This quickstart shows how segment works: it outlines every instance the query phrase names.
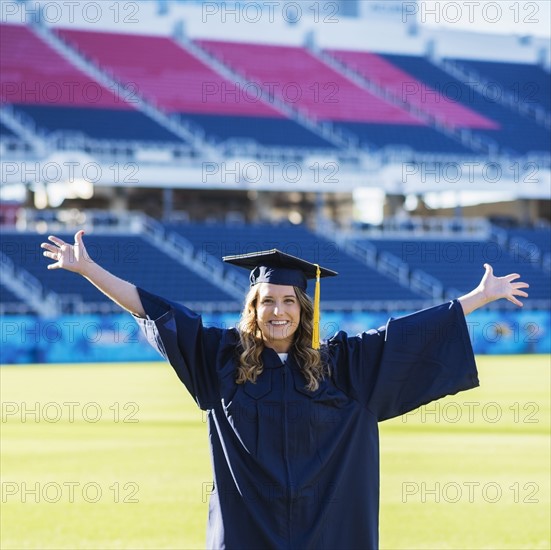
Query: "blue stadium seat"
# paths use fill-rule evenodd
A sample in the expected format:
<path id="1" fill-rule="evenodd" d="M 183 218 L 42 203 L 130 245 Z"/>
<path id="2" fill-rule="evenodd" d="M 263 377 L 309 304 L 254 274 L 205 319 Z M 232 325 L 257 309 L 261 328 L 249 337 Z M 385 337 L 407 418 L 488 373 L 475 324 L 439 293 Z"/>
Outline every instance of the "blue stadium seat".
<path id="1" fill-rule="evenodd" d="M 507 232 L 509 239 L 517 237 L 526 240 L 531 245 L 535 245 L 541 253 L 551 253 L 551 229 L 514 228 L 516 229 L 508 229 Z"/>
<path id="2" fill-rule="evenodd" d="M 24 113 L 34 120 L 37 126 L 49 133 L 60 130 L 81 132 L 91 138 L 119 140 L 130 140 L 160 142 L 180 142 L 184 141 L 140 112 L 132 110 L 92 109 L 76 107 L 47 106 L 39 105 L 20 105 L 13 105 L 19 111 Z"/>
<path id="3" fill-rule="evenodd" d="M 499 276 L 511 273 L 520 273 L 523 280 L 530 284 L 530 299 L 551 299 L 551 286 L 548 277 L 539 266 L 527 259 L 516 254 L 511 254 L 509 250 L 492 241 L 479 241 L 412 238 L 405 240 L 381 239 L 368 241 L 381 251 L 388 251 L 409 264 L 410 268 L 422 270 L 439 280 L 447 289 L 454 288 L 462 292 L 470 291 L 480 280 L 484 272 L 483 263 L 489 263 L 493 266 L 495 274 Z"/>
<path id="4" fill-rule="evenodd" d="M 234 298 L 174 260 L 138 236 L 102 235 L 92 235 L 85 240 L 89 254 L 101 265 L 118 276 L 150 291 L 175 301 L 235 301 Z M 34 234 L 8 233 L 3 232 L 1 243 L 2 251 L 18 266 L 25 269 L 42 282 L 45 288 L 61 295 L 80 295 L 85 302 L 104 302 L 109 301 L 104 295 L 84 279 L 64 270 L 47 270 L 46 267 L 51 261 L 43 257 L 39 245 L 46 240 L 45 236 Z M 57 235 L 68 242 L 72 242 L 73 236 L 68 234 Z"/>
<path id="5" fill-rule="evenodd" d="M 320 237 L 307 230 L 304 226 L 261 224 L 216 224 L 164 224 L 167 229 L 181 234 L 193 243 L 196 248 L 219 258 L 225 255 L 245 253 L 266 249 L 276 248 L 293 255 L 298 256 L 339 272 L 339 277 L 324 279 L 322 287 L 323 301 L 389 300 L 395 299 L 418 300 L 423 298 L 345 253 L 336 242 Z M 243 269 L 228 266 L 243 275 Z M 309 293 L 314 292 L 312 283 L 309 287 Z"/>
<path id="6" fill-rule="evenodd" d="M 262 145 L 271 146 L 321 148 L 335 148 L 332 144 L 302 126 L 291 120 L 283 118 L 275 118 L 201 114 L 182 113 L 181 116 L 187 119 L 204 130 L 207 136 L 214 138 L 218 142 L 234 139 L 251 139 Z"/>
<path id="7" fill-rule="evenodd" d="M 216 224 L 165 224 L 166 229 L 182 235 L 193 243 L 197 251 L 217 257 L 273 248 L 277 248 L 338 271 L 340 277 L 323 280 L 323 301 L 330 302 L 372 300 L 418 300 L 424 298 L 381 274 L 347 254 L 334 242 L 311 233 L 302 226 L 259 224 Z M 412 270 L 421 269 L 441 282 L 445 288 L 466 292 L 473 288 L 482 277 L 484 262 L 491 263 L 497 276 L 517 271 L 530 285 L 530 299 L 551 300 L 551 286 L 548 274 L 530 259 L 511 252 L 492 241 L 473 241 L 411 238 L 407 240 L 368 239 L 380 251 L 390 252 L 408 264 Z M 85 242 L 92 257 L 113 273 L 150 291 L 175 301 L 188 302 L 210 302 L 215 301 L 236 302 L 233 298 L 207 280 L 184 267 L 138 236 L 91 235 Z M 108 302 L 107 298 L 82 278 L 63 270 L 46 270 L 47 261 L 38 245 L 46 239 L 43 235 L 2 232 L 1 249 L 16 265 L 25 269 L 42 282 L 45 288 L 61 295 L 79 295 L 84 302 Z M 3 284 L 0 288 L 2 303 L 19 302 Z M 549 251 L 548 231 L 546 237 L 542 237 L 547 248 L 540 244 L 542 251 Z M 245 272 L 228 264 L 228 268 L 245 277 Z M 59 235 L 70 243 L 72 235 Z M 309 294 L 313 293 L 313 285 L 309 285 Z M 540 242 L 538 236 L 531 241 Z"/>
<path id="8" fill-rule="evenodd" d="M 490 82 L 501 84 L 503 91 L 510 93 L 521 102 L 531 104 L 540 105 L 549 111 L 551 110 L 551 75 L 541 67 L 537 65 L 507 62 L 501 62 L 455 59 L 455 61 L 464 66 L 473 69 Z"/>
<path id="9" fill-rule="evenodd" d="M 429 127 L 424 126 L 381 124 L 369 124 L 357 122 L 338 122 L 339 126 L 358 136 L 361 143 L 379 148 L 389 146 L 406 146 L 416 151 L 425 152 L 463 154 L 472 154 L 473 151 L 455 140 Z"/>
<path id="10" fill-rule="evenodd" d="M 474 132 L 484 135 L 513 152 L 524 154 L 533 151 L 548 153 L 551 147 L 551 133 L 528 118 L 515 113 L 494 100 L 489 95 L 483 96 L 449 74 L 434 65 L 424 58 L 411 56 L 386 54 L 382 56 L 426 84 L 446 97 L 457 100 L 470 108 L 495 121 L 501 125 L 501 130 L 484 130 L 478 129 Z"/>

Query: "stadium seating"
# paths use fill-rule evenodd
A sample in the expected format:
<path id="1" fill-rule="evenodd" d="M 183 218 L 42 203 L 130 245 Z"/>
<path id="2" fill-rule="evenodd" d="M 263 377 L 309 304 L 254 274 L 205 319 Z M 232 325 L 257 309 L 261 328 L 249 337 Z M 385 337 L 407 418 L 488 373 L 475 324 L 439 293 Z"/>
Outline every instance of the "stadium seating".
<path id="1" fill-rule="evenodd" d="M 199 40 L 198 44 L 244 75 L 251 81 L 265 88 L 269 88 L 268 83 L 272 83 L 274 95 L 279 99 L 304 111 L 317 120 L 348 121 L 356 121 L 372 123 L 388 123 L 414 125 L 422 125 L 423 123 L 402 109 L 379 98 L 348 79 L 345 76 L 319 60 L 304 48 L 274 45 L 240 43 Z"/>
<path id="2" fill-rule="evenodd" d="M 340 122 L 339 126 L 356 135 L 362 144 L 376 148 L 382 148 L 391 146 L 406 147 L 418 152 L 437 153 L 446 153 L 464 155 L 473 154 L 472 150 L 451 138 L 427 126 L 415 126 L 380 124 L 369 124 L 354 122 Z"/>
<path id="3" fill-rule="evenodd" d="M 486 95 L 482 95 L 424 58 L 412 56 L 384 54 L 384 58 L 404 71 L 412 75 L 431 89 L 438 91 L 443 95 L 451 98 L 497 122 L 500 126 L 500 130 L 482 129 L 477 129 L 476 133 L 484 135 L 509 151 L 522 154 L 535 151 L 548 153 L 551 145 L 551 136 L 550 132 L 527 117 L 521 116 L 492 99 L 488 91 L 481 90 Z"/>
<path id="4" fill-rule="evenodd" d="M 487 128 L 495 129 L 499 126 L 494 122 L 456 102 L 452 101 L 435 90 L 429 89 L 411 75 L 395 66 L 381 56 L 375 53 L 344 50 L 328 50 L 329 54 L 365 78 L 377 84 L 390 92 L 404 103 L 407 103 L 452 127 L 469 128 Z"/>
<path id="5" fill-rule="evenodd" d="M 132 110 L 119 110 L 66 106 L 18 105 L 17 110 L 29 116 L 37 126 L 48 133 L 61 130 L 82 133 L 91 138 L 117 140 L 134 140 L 152 142 L 183 143 L 183 140 L 156 123 L 140 112 Z"/>
<path id="6" fill-rule="evenodd" d="M 439 280 L 446 289 L 456 289 L 462 292 L 470 291 L 478 282 L 484 273 L 483 263 L 489 263 L 493 266 L 495 275 L 503 275 L 516 272 L 522 274 L 522 279 L 530 284 L 530 298 L 550 300 L 551 296 L 549 278 L 538 265 L 526 258 L 516 254 L 511 254 L 508 248 L 503 247 L 492 241 L 479 241 L 413 238 L 409 240 L 378 239 L 369 241 L 380 251 L 388 251 L 407 263 L 413 269 L 420 269 Z"/>
<path id="7" fill-rule="evenodd" d="M 499 84 L 503 92 L 510 93 L 519 102 L 541 106 L 551 112 L 551 81 L 549 73 L 540 66 L 520 63 L 457 59 L 452 59 L 457 63 L 476 72 L 490 82 Z"/>
<path id="8" fill-rule="evenodd" d="M 60 29 L 53 31 L 69 45 L 120 83 L 120 90 L 107 89 L 74 66 L 28 27 L 4 24 L 1 28 L 2 70 L 4 82 L 1 99 L 35 122 L 39 130 L 48 133 L 57 131 L 78 132 L 95 139 L 182 143 L 182 139 L 135 108 L 137 94 L 171 115 L 175 114 L 214 143 L 253 142 L 265 146 L 334 149 L 334 145 L 278 109 L 271 97 L 321 123 L 327 123 L 364 146 L 376 149 L 388 147 L 408 148 L 422 153 L 473 154 L 473 150 L 429 125 L 399 104 L 399 99 L 450 128 L 466 128 L 498 144 L 504 152 L 520 154 L 547 151 L 551 143 L 550 132 L 533 120 L 477 93 L 422 57 L 329 49 L 324 53 L 390 92 L 396 98 L 392 102 L 376 95 L 304 48 L 286 46 L 203 40 L 198 40 L 189 48 L 167 37 Z M 458 60 L 461 64 L 503 84 L 508 89 L 522 82 L 519 92 L 549 109 L 549 77 L 541 68 L 531 65 Z M 192 53 L 197 45 L 238 76 L 233 81 Z M 0 127 L 1 135 L 10 135 L 10 130 Z"/>
<path id="9" fill-rule="evenodd" d="M 239 83 L 226 79 L 171 39 L 162 37 L 66 30 L 58 30 L 58 34 L 67 42 L 90 58 L 128 87 L 135 86 L 141 95 L 167 112 L 177 113 L 204 131 L 211 140 L 220 141 L 237 138 L 254 140 L 263 145 L 294 146 L 306 146 L 314 148 L 332 147 L 329 143 L 283 115 L 269 104 L 259 98 L 259 88 L 243 86 Z"/>
<path id="10" fill-rule="evenodd" d="M 232 302 L 234 298 L 174 260 L 138 236 L 102 235 L 93 235 L 86 239 L 87 250 L 94 259 L 109 271 L 150 291 L 176 301 L 189 301 L 191 296 L 194 301 L 219 301 Z M 25 269 L 42 282 L 45 288 L 61 295 L 79 295 L 84 302 L 107 302 L 107 298 L 84 279 L 64 270 L 47 270 L 46 266 L 50 261 L 42 256 L 42 250 L 38 247 L 45 239 L 44 235 L 2 232 L 2 250 L 17 266 Z M 73 236 L 60 234 L 60 238 L 71 242 Z"/>
<path id="11" fill-rule="evenodd" d="M 294 107 L 321 121 L 329 121 L 357 137 L 360 143 L 377 148 L 393 145 L 409 147 L 414 150 L 442 152 L 473 153 L 459 143 L 429 127 L 422 121 L 400 107 L 382 99 L 355 83 L 339 72 L 315 57 L 304 48 L 256 44 L 252 49 L 247 43 L 235 43 L 201 40 L 198 44 L 222 61 L 233 67 L 250 81 L 267 89 L 271 87 L 266 83 L 272 83 L 274 95 Z"/>
<path id="12" fill-rule="evenodd" d="M 219 223 L 207 224 L 164 224 L 167 229 L 183 235 L 194 244 L 196 248 L 219 258 L 225 255 L 238 254 L 273 248 L 278 248 L 283 251 L 319 264 L 339 272 L 339 277 L 325 279 L 323 283 L 323 301 L 400 300 L 418 300 L 423 298 L 347 254 L 337 243 L 313 234 L 302 226 L 261 224 L 235 224 L 227 225 Z M 230 266 L 243 275 L 243 270 Z M 308 290 L 312 292 L 313 284 Z"/>
<path id="13" fill-rule="evenodd" d="M 2 100 L 7 103 L 18 104 L 68 105 L 105 108 L 132 109 L 131 105 L 81 72 L 35 34 L 26 26 L 1 24 L 0 29 L 0 44 L 3 54 L 1 59 L 3 83 L 2 90 Z"/>
<path id="14" fill-rule="evenodd" d="M 339 277 L 325 279 L 321 288 L 326 307 L 352 307 L 353 302 L 404 300 L 420 301 L 427 298 L 401 285 L 346 253 L 338 243 L 312 233 L 304 227 L 285 224 L 164 223 L 165 231 L 178 233 L 193 243 L 199 257 L 204 254 L 217 257 L 274 248 L 299 256 L 339 272 Z M 389 252 L 407 264 L 411 270 L 422 270 L 441 282 L 446 291 L 467 292 L 481 279 L 484 262 L 492 263 L 496 275 L 517 272 L 530 284 L 530 300 L 551 300 L 549 275 L 533 257 L 528 257 L 492 241 L 411 238 L 402 240 L 379 238 L 355 240 L 358 244 L 374 245 L 378 252 Z M 150 291 L 176 301 L 200 303 L 227 302 L 237 303 L 235 298 L 174 260 L 139 236 L 95 234 L 87 238 L 86 243 L 91 256 L 113 273 Z M 24 269 L 41 281 L 46 290 L 53 291 L 68 300 L 76 295 L 85 303 L 106 303 L 108 299 L 82 278 L 63 270 L 52 271 L 45 269 L 48 262 L 38 245 L 46 239 L 43 235 L 3 231 L 1 242 L 2 251 L 19 267 Z M 545 230 L 520 230 L 509 232 L 510 237 L 520 236 L 537 245 L 542 252 L 549 252 L 549 232 Z M 4 286 L 0 286 L 0 296 L 4 305 L 21 301 Z M 228 264 L 226 268 L 246 277 L 246 272 Z M 61 239 L 70 240 L 73 236 L 60 234 Z M 313 294 L 313 284 L 308 293 Z"/>
<path id="15" fill-rule="evenodd" d="M 241 93 L 232 93 L 236 88 L 236 83 L 227 80 L 168 37 L 123 34 L 60 29 L 58 35 L 113 74 L 124 83 L 134 83 L 138 92 L 152 100 L 169 112 L 206 113 L 277 117 L 281 115 L 270 106 L 261 101 L 247 101 Z"/>
<path id="16" fill-rule="evenodd" d="M 520 238 L 525 240 L 529 245 L 534 246 L 542 253 L 551 253 L 551 228 L 544 229 L 520 228 L 516 228 L 514 229 L 508 229 L 507 232 L 510 241 L 513 238 Z"/>
<path id="17" fill-rule="evenodd" d="M 2 51 L 0 68 L 2 75 L 2 102 L 10 104 L 18 111 L 23 112 L 34 121 L 37 127 L 47 133 L 60 130 L 81 132 L 89 137 L 117 140 L 131 140 L 177 142 L 182 140 L 141 113 L 127 100 L 128 92 L 114 93 L 83 73 L 37 36 L 28 27 L 17 25 L 0 25 L 0 44 Z"/>
<path id="18" fill-rule="evenodd" d="M 185 113 L 185 118 L 201 128 L 209 138 L 217 142 L 223 142 L 236 139 L 245 140 L 253 140 L 261 145 L 285 147 L 300 147 L 316 149 L 334 149 L 335 147 L 323 138 L 291 120 L 283 118 L 251 117 L 229 115 L 197 114 Z"/>

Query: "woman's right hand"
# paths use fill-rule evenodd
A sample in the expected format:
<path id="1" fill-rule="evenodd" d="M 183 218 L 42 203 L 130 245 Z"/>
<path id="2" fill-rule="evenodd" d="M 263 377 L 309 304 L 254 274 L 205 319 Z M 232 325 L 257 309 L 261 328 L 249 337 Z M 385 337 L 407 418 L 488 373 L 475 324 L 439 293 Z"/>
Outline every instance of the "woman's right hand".
<path id="1" fill-rule="evenodd" d="M 82 275 L 109 298 L 126 310 L 139 317 L 145 318 L 146 315 L 136 286 L 113 275 L 91 259 L 87 252 L 82 239 L 84 231 L 80 230 L 74 235 L 74 245 L 68 244 L 58 237 L 49 235 L 48 239 L 51 243 L 42 243 L 41 248 L 45 249 L 44 256 L 55 261 L 48 265 L 48 269 L 65 269 Z"/>
<path id="2" fill-rule="evenodd" d="M 48 239 L 52 243 L 42 243 L 41 248 L 45 249 L 44 256 L 56 261 L 48 265 L 47 269 L 63 269 L 85 275 L 87 269 L 93 262 L 89 256 L 83 243 L 84 230 L 79 230 L 75 235 L 73 245 L 68 244 L 58 237 L 53 236 L 49 236 Z"/>

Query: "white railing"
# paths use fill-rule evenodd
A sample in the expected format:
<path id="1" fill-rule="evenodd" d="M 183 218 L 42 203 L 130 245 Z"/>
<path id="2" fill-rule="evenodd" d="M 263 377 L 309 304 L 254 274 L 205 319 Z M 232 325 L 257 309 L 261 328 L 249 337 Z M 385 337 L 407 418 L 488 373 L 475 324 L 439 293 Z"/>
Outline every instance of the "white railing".
<path id="1" fill-rule="evenodd" d="M 438 300 L 443 299 L 444 293 L 444 288 L 438 279 L 421 270 L 417 269 L 411 273 L 410 280 L 410 288 L 414 291 L 433 298 L 433 299 Z"/>
<path id="2" fill-rule="evenodd" d="M 15 109 L 10 104 L 4 104 L 0 110 L 0 121 L 13 132 L 17 136 L 28 143 L 34 150 L 35 154 L 44 154 L 49 150 L 47 138 L 37 129 L 34 120 L 24 113 Z M 4 136 L 1 141 L 4 141 Z"/>
<path id="3" fill-rule="evenodd" d="M 153 244 L 179 263 L 220 288 L 237 300 L 242 299 L 248 287 L 248 282 L 246 278 L 229 272 L 219 259 L 203 251 L 197 251 L 192 243 L 180 234 L 173 232 L 166 232 L 163 226 L 154 220 L 144 215 L 142 219 L 143 223 L 142 237 L 146 238 Z"/>
<path id="4" fill-rule="evenodd" d="M 447 60 L 435 60 L 434 63 L 467 86 L 471 88 L 476 92 L 477 88 L 488 89 L 493 85 L 499 85 L 499 92 L 494 100 L 511 109 L 523 115 L 527 115 L 532 118 L 540 125 L 547 129 L 551 129 L 551 115 L 545 108 L 540 105 L 521 101 L 518 94 L 516 95 L 508 91 L 502 83 L 488 80 L 475 70 L 463 66 L 456 61 Z"/>
<path id="5" fill-rule="evenodd" d="M 521 258 L 524 262 L 532 264 L 541 265 L 542 263 L 542 253 L 539 247 L 534 243 L 532 243 L 522 237 L 514 236 L 510 238 L 508 245 L 509 251 L 515 258 Z"/>
<path id="6" fill-rule="evenodd" d="M 316 233 L 322 237 L 329 233 L 333 235 L 337 243 L 342 247 L 344 251 L 364 264 L 376 270 L 383 275 L 395 281 L 402 286 L 416 292 L 434 299 L 441 299 L 443 295 L 443 286 L 438 280 L 421 270 L 411 271 L 409 265 L 393 254 L 385 251 L 379 253 L 375 245 L 368 242 L 359 242 L 355 239 L 365 238 L 365 235 L 361 235 L 339 231 L 337 227 L 326 221 L 329 231 L 322 227 Z"/>
<path id="7" fill-rule="evenodd" d="M 365 173 L 364 165 L 376 165 L 379 169 L 391 164 L 416 163 L 462 163 L 468 160 L 481 162 L 490 158 L 485 156 L 424 152 L 415 151 L 409 147 L 387 146 L 378 150 L 358 149 L 354 146 L 346 149 L 336 149 L 329 152 L 325 149 L 304 147 L 265 146 L 250 140 L 239 140 L 235 139 L 212 145 L 217 151 L 216 161 L 242 157 L 281 162 L 292 161 L 302 163 L 308 161 L 309 157 L 330 156 L 342 166 L 359 175 Z M 141 154 L 148 155 L 153 152 L 169 157 L 169 168 L 194 162 L 199 163 L 213 160 L 213 156 L 204 152 L 196 150 L 187 143 L 114 139 L 99 139 L 89 137 L 80 132 L 58 130 L 42 138 L 44 147 L 41 153 L 43 157 L 56 151 L 81 151 L 92 156 L 100 162 L 139 162 Z M 534 162 L 541 168 L 548 168 L 550 164 L 549 156 L 537 154 L 524 156 L 523 160 Z M 18 158 L 22 155 L 22 144 L 16 144 L 14 150 Z M 503 163 L 510 160 L 510 157 L 498 157 L 494 155 L 492 160 Z M 309 167 L 303 164 L 302 169 L 307 172 Z M 5 154 L 10 155 L 12 150 L 6 149 Z"/>
<path id="8" fill-rule="evenodd" d="M 484 218 L 469 218 L 425 217 L 415 216 L 407 217 L 399 215 L 385 218 L 380 225 L 350 230 L 348 237 L 359 239 L 371 238 L 394 239 L 430 236 L 430 238 L 466 238 L 478 240 L 490 238 L 493 229 L 490 223 Z"/>
<path id="9" fill-rule="evenodd" d="M 143 222 L 141 213 L 122 211 L 112 212 L 96 209 L 79 210 L 75 209 L 50 209 L 38 210 L 30 208 L 21 208 L 18 212 L 16 225 L 14 229 L 18 231 L 37 232 L 65 232 L 78 229 L 86 229 L 97 234 L 107 233 L 136 234 L 141 230 Z M 10 228 L 4 227 L 2 232 L 10 231 Z"/>
<path id="10" fill-rule="evenodd" d="M 495 241 L 500 247 L 505 248 L 507 245 L 508 239 L 509 237 L 507 231 L 495 225 L 491 225 L 489 238 Z"/>
<path id="11" fill-rule="evenodd" d="M 366 90 L 390 103 L 408 111 L 413 115 L 423 120 L 441 133 L 455 140 L 468 148 L 487 154 L 497 153 L 497 146 L 489 140 L 485 140 L 466 129 L 458 129 L 449 124 L 446 119 L 441 118 L 437 115 L 404 100 L 397 94 L 372 77 L 368 78 L 331 55 L 317 49 L 309 50 L 322 61 L 344 75 L 350 80 Z M 473 156 L 469 154 L 465 156 Z"/>
<path id="12" fill-rule="evenodd" d="M 339 147 L 348 147 L 353 144 L 341 133 L 336 133 L 331 125 L 319 123 L 305 111 L 292 107 L 277 97 L 274 93 L 270 93 L 265 87 L 260 86 L 263 102 L 273 107 L 286 115 L 314 133 L 322 137 L 331 143 Z M 180 46 L 208 65 L 217 73 L 233 82 L 242 85 L 248 84 L 247 78 L 228 65 L 224 63 L 197 44 L 191 41 L 186 40 L 177 36 L 172 38 L 181 45 Z"/>
<path id="13" fill-rule="evenodd" d="M 388 277 L 404 286 L 409 287 L 409 268 L 407 264 L 391 253 L 384 251 L 379 254 L 377 266 L 379 271 Z"/>
<path id="14" fill-rule="evenodd" d="M 370 243 L 362 242 L 364 243 L 359 243 L 355 241 L 344 241 L 344 250 L 354 257 L 355 257 L 363 263 L 372 267 L 377 267 L 377 250 L 375 246 Z"/>
<path id="15" fill-rule="evenodd" d="M 38 279 L 25 270 L 15 265 L 11 259 L 3 252 L 0 251 L 0 271 L 2 283 L 8 289 L 31 309 L 35 311 L 42 317 L 51 317 L 57 315 L 61 312 L 60 305 L 59 296 L 53 292 L 46 292 Z"/>
<path id="16" fill-rule="evenodd" d="M 99 66 L 53 32 L 44 24 L 34 22 L 30 27 L 45 41 L 61 55 L 69 61 L 77 68 L 108 89 L 113 90 L 126 90 L 125 85 L 118 81 L 116 76 L 104 68 Z M 163 127 L 190 144 L 199 151 L 207 153 L 214 158 L 218 157 L 217 150 L 206 143 L 198 133 L 193 132 L 189 126 L 181 124 L 178 119 L 166 113 L 152 100 L 144 97 L 137 93 L 132 93 L 133 105 L 138 109 Z"/>

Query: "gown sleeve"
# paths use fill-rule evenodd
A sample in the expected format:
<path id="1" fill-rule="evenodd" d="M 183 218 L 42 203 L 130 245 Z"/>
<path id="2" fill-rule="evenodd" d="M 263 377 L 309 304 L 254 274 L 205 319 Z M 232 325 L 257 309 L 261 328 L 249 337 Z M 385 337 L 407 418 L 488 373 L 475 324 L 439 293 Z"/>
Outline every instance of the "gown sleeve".
<path id="1" fill-rule="evenodd" d="M 137 288 L 146 316 L 145 318 L 134 317 L 148 341 L 171 365 L 182 382 L 201 408 L 206 410 L 215 402 L 217 386 L 215 371 L 217 353 L 224 331 L 220 329 L 203 327 L 201 316 L 181 305 L 167 300 L 139 288 Z"/>
<path id="2" fill-rule="evenodd" d="M 396 319 L 390 319 L 385 327 L 350 337 L 341 331 L 327 342 L 333 363 L 335 383 L 355 399 L 361 402 L 380 420 L 386 420 L 406 413 L 439 398 L 479 386 L 477 370 L 466 323 L 461 304 L 455 301 L 430 308 Z"/>

